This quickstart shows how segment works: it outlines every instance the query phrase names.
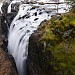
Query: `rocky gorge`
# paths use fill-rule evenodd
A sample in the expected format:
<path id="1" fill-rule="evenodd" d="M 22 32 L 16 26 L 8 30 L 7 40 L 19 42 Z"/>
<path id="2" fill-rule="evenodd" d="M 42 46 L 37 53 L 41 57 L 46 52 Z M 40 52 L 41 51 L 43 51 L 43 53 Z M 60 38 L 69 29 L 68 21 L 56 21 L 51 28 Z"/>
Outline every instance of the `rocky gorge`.
<path id="1" fill-rule="evenodd" d="M 29 39 L 28 53 L 27 62 L 27 75 L 75 75 L 75 60 L 74 62 L 75 58 L 75 14 L 72 12 L 68 12 L 70 13 L 63 14 L 53 15 L 51 19 L 49 20 L 44 20 L 39 26 L 37 30 L 33 33 Z M 0 51 L 0 75 L 18 75 L 14 59 L 8 52 L 7 46 L 8 42 L 8 31 L 11 23 L 16 15 L 17 15 L 19 8 L 16 7 L 19 7 L 19 4 L 16 4 L 12 5 L 11 13 L 7 13 L 7 9 L 9 4 L 5 3 L 4 4 L 2 8 L 3 13 L 1 13 L 0 20 L 0 48 L 1 46 Z M 13 8 L 15 7 L 16 9 Z"/>
<path id="2" fill-rule="evenodd" d="M 0 13 L 0 75 L 18 75 L 18 74 L 15 62 L 13 57 L 8 53 L 7 44 L 8 44 L 8 40 L 7 39 L 9 26 L 13 19 L 16 15 L 15 12 L 9 13 L 10 14 L 7 13 L 8 3 L 6 2 L 4 2 L 2 7 L 1 10 L 2 8 L 2 13 Z"/>

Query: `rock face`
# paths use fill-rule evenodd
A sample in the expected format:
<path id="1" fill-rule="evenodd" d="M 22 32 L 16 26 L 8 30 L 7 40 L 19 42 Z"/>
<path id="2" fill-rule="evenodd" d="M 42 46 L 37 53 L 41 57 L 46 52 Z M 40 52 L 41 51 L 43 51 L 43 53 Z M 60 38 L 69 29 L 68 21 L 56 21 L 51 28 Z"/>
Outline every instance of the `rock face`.
<path id="1" fill-rule="evenodd" d="M 10 55 L 9 57 L 9 54 L 5 52 L 1 47 L 0 49 L 0 75 L 18 75 L 16 71 L 17 71 L 15 65 L 16 64 L 12 61 L 14 61 Z"/>
<path id="2" fill-rule="evenodd" d="M 6 2 L 4 2 L 2 8 L 1 6 L 2 12 L 1 14 L 0 12 L 0 36 L 4 36 L 1 38 L 4 38 L 3 42 L 4 40 L 4 46 L 3 47 L 6 52 L 7 50 L 7 46 L 8 40 L 7 42 L 8 34 L 8 30 L 10 26 L 10 25 L 17 13 L 18 12 L 13 12 L 7 13 L 7 9 L 9 4 Z"/>
<path id="3" fill-rule="evenodd" d="M 11 12 L 9 13 L 7 13 L 8 7 L 9 4 L 6 2 L 4 2 L 2 8 L 1 6 L 2 12 L 2 14 L 0 16 L 0 22 L 1 20 L 0 24 L 1 22 L 2 34 L 4 34 L 6 37 L 8 34 L 8 30 L 10 26 L 11 23 L 15 17 L 18 11 L 19 5 L 20 4 L 16 4 L 16 6 L 11 7 Z M 12 5 L 13 5 L 13 4 L 12 3 Z M 14 8 L 15 8 L 15 9 L 14 10 Z"/>
<path id="4" fill-rule="evenodd" d="M 5 46 L 4 41 L 4 37 L 0 35 L 0 75 L 18 75 L 16 67 L 14 60 L 14 58 L 6 52 L 5 53 L 4 46 Z"/>
<path id="5" fill-rule="evenodd" d="M 36 32 L 33 34 L 32 35 L 30 38 L 29 45 L 29 50 L 28 57 L 27 61 L 28 65 L 27 67 L 28 75 L 48 75 L 46 71 L 47 71 L 47 69 L 45 68 L 47 65 L 45 60 L 45 56 L 43 51 L 44 49 L 43 45 L 38 43 L 38 41 L 40 37 L 39 33 L 37 32 Z M 35 39 L 35 40 L 34 41 L 34 39 Z M 50 70 L 48 70 L 48 71 L 49 71 Z"/>
<path id="6" fill-rule="evenodd" d="M 8 3 L 6 3 L 8 2 L 4 3 L 2 7 L 2 12 L 4 13 L 0 14 L 0 75 L 18 75 L 18 73 L 16 67 L 15 62 L 13 57 L 6 52 L 8 52 L 7 48 L 7 44 L 8 42 L 7 41 L 8 29 L 10 26 L 10 24 L 15 16 L 15 15 L 14 11 L 13 13 L 11 12 L 12 13 L 7 13 Z"/>
<path id="7" fill-rule="evenodd" d="M 45 45 L 44 47 L 45 42 L 44 45 L 41 41 L 40 43 L 39 41 L 42 35 L 41 34 L 38 30 L 32 34 L 29 41 L 29 48 L 28 52 L 29 50 L 28 55 L 28 61 L 27 59 L 28 64 L 27 71 L 28 71 L 28 75 L 51 75 L 51 70 L 53 70 L 53 69 L 48 63 L 48 59 L 51 60 L 49 59 L 53 60 L 50 58 L 54 58 L 53 57 L 51 52 L 45 52 Z"/>
<path id="8" fill-rule="evenodd" d="M 42 23 L 41 24 L 38 29 L 38 30 L 33 33 L 30 38 L 29 42 L 29 46 L 28 61 L 28 75 L 75 75 L 75 14 L 73 13 L 67 13 L 65 14 L 60 16 L 54 17 L 52 17 L 52 19 L 48 21 L 46 21 Z"/>
<path id="9" fill-rule="evenodd" d="M 7 14 L 8 6 L 9 5 L 8 2 L 3 2 L 3 4 L 1 8 L 3 13 L 3 14 Z"/>

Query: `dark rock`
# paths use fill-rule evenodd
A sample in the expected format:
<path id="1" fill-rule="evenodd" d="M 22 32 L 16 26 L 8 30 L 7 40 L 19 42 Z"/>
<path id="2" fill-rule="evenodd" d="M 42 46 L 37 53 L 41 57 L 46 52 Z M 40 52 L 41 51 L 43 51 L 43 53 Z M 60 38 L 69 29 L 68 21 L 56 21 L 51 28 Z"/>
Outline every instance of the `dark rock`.
<path id="1" fill-rule="evenodd" d="M 26 18 L 29 18 L 30 16 L 30 14 L 28 12 L 27 14 L 23 16 L 18 18 L 18 20 Z"/>
<path id="2" fill-rule="evenodd" d="M 44 12 L 40 12 L 39 15 L 40 15 Z"/>
<path id="3" fill-rule="evenodd" d="M 41 44 L 38 43 L 41 36 L 41 34 L 37 32 L 36 32 L 32 34 L 29 41 L 29 49 L 27 50 L 29 50 L 27 62 L 28 66 L 27 67 L 27 75 L 51 75 L 47 73 L 49 72 L 46 71 L 50 71 L 50 69 L 51 67 L 48 68 L 48 65 L 46 64 L 47 60 L 44 53 L 43 54 L 44 46 L 45 45 Z M 51 56 L 51 51 L 50 54 Z M 51 58 L 51 57 L 50 56 L 50 58 Z"/>
<path id="4" fill-rule="evenodd" d="M 37 12 L 35 12 L 34 15 L 37 16 Z"/>
<path id="5" fill-rule="evenodd" d="M 17 3 L 11 4 L 11 12 L 18 12 L 19 10 L 19 8 L 20 2 L 15 2 Z"/>
<path id="6" fill-rule="evenodd" d="M 6 36 L 7 38 L 8 28 L 8 27 L 6 23 L 6 18 L 8 7 L 9 4 L 6 2 L 4 2 L 1 8 L 2 10 L 2 14 L 0 14 L 0 30 L 1 32 L 0 33 Z"/>
<path id="7" fill-rule="evenodd" d="M 34 5 L 30 10 L 32 10 L 36 8 Z"/>
<path id="8" fill-rule="evenodd" d="M 4 34 L 7 39 L 8 32 L 8 28 L 9 28 L 12 21 L 16 15 L 18 13 L 15 12 L 7 13 L 8 7 L 9 4 L 6 2 L 4 2 L 2 8 L 1 6 L 2 12 L 2 14 L 0 14 L 0 32 L 3 36 Z M 17 6 L 17 5 L 16 4 L 16 6 Z"/>
<path id="9" fill-rule="evenodd" d="M 18 20 L 19 20 L 23 17 L 19 17 Z"/>
<path id="10" fill-rule="evenodd" d="M 29 30 L 27 30 L 27 33 L 31 31 Z"/>
<path id="11" fill-rule="evenodd" d="M 40 18 L 35 18 L 34 21 L 38 20 Z"/>
<path id="12" fill-rule="evenodd" d="M 3 46 L 3 43 L 4 37 L 0 35 L 0 48 L 4 47 Z"/>
<path id="13" fill-rule="evenodd" d="M 8 2 L 4 2 L 1 8 L 2 9 L 2 13 L 5 14 L 6 14 L 8 9 L 8 4 L 9 6 Z"/>
<path id="14" fill-rule="evenodd" d="M 18 74 L 15 63 L 14 58 L 6 52 L 5 51 L 3 47 L 4 47 L 6 43 L 4 41 L 5 39 L 3 38 L 5 37 L 0 35 L 0 75 L 18 75 Z"/>
<path id="15" fill-rule="evenodd" d="M 4 2 L 2 8 L 1 6 L 2 11 L 2 15 L 0 12 L 0 75 L 18 75 L 17 69 L 16 66 L 14 59 L 8 52 L 7 46 L 8 42 L 7 37 L 8 39 L 8 28 L 9 28 L 12 21 L 16 15 L 18 10 L 16 10 L 16 12 L 7 13 L 8 5 L 8 3 L 6 2 Z M 17 9 L 16 6 L 15 8 Z"/>
<path id="16" fill-rule="evenodd" d="M 0 31 L 3 36 L 4 34 L 7 39 L 8 32 L 8 28 L 9 28 L 11 23 L 16 15 L 18 10 L 18 5 L 20 4 L 16 4 L 15 8 L 16 12 L 7 13 L 8 7 L 9 4 L 6 2 L 4 2 L 2 8 L 1 6 L 2 12 L 2 14 L 0 14 Z M 17 7 L 17 8 L 16 9 L 16 7 Z"/>
<path id="17" fill-rule="evenodd" d="M 0 36 L 2 33 L 2 28 L 1 21 L 1 17 L 2 15 L 0 13 Z"/>
<path id="18" fill-rule="evenodd" d="M 12 57 L 1 48 L 0 49 L 0 75 L 18 75 L 15 63 L 13 57 Z"/>
<path id="19" fill-rule="evenodd" d="M 8 27 L 5 21 L 6 21 L 6 16 L 2 14 L 1 18 L 0 21 L 1 19 L 1 24 L 2 34 L 6 36 L 4 37 L 7 37 L 8 31 Z"/>
<path id="20" fill-rule="evenodd" d="M 25 18 L 29 18 L 30 16 L 28 12 L 27 14 L 22 17 L 24 19 Z"/>
<path id="21" fill-rule="evenodd" d="M 10 26 L 10 25 L 14 18 L 17 14 L 16 12 L 10 12 L 12 13 L 8 13 L 6 16 L 6 20 L 5 18 L 6 22 L 7 26 L 8 25 L 9 28 Z"/>
<path id="22" fill-rule="evenodd" d="M 23 29 L 25 27 L 21 27 L 19 30 Z"/>

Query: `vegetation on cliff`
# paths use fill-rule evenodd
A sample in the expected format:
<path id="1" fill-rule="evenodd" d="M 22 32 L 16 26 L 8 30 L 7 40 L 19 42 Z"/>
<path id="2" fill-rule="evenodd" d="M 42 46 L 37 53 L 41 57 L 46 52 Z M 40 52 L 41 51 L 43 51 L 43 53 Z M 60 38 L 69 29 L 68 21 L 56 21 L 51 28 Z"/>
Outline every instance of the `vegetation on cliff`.
<path id="1" fill-rule="evenodd" d="M 43 42 L 46 42 L 45 51 L 51 51 L 52 54 L 54 58 L 52 58 L 53 60 L 47 63 L 52 66 L 55 72 L 59 72 L 63 74 L 64 75 L 75 75 L 75 14 L 71 13 L 66 13 L 68 14 L 65 14 L 57 18 L 53 18 L 49 21 L 47 23 L 45 26 L 46 26 L 44 30 L 43 35 L 41 38 L 42 43 Z M 48 60 L 50 60 L 49 58 Z"/>
<path id="2" fill-rule="evenodd" d="M 31 59 L 30 57 L 31 60 L 32 61 L 38 65 L 45 73 L 41 74 L 42 75 L 75 75 L 75 14 L 70 12 L 65 14 L 64 14 L 60 16 L 55 16 L 53 17 L 49 20 L 42 23 L 41 24 L 37 31 L 33 34 L 32 35 L 30 39 L 29 50 L 30 50 L 29 52 L 29 56 L 31 51 L 31 53 L 32 53 L 31 57 L 30 55 Z M 35 45 L 35 46 L 30 44 L 34 43 Z M 32 55 L 36 57 L 34 57 L 32 59 L 32 56 Z M 34 39 L 35 39 L 35 41 L 31 41 Z M 37 37 L 39 38 L 36 38 Z"/>

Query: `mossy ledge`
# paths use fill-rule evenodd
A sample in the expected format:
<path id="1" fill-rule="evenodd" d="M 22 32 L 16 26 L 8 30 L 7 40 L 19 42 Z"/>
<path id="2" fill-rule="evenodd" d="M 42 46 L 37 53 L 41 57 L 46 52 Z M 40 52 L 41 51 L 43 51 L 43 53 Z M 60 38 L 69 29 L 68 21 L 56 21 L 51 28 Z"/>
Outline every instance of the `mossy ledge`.
<path id="1" fill-rule="evenodd" d="M 50 19 L 50 20 L 42 22 L 37 31 L 34 32 L 31 36 L 29 40 L 29 48 L 28 63 L 28 75 L 75 75 L 75 13 L 68 12 L 68 13 L 63 14 L 60 16 L 55 16 Z"/>

